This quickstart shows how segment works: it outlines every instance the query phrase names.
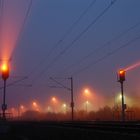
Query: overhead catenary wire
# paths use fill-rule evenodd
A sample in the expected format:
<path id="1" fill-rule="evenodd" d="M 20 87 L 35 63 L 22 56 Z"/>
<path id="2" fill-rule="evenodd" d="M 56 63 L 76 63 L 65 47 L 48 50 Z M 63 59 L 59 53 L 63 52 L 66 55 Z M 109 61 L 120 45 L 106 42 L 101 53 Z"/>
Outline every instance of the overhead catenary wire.
<path id="1" fill-rule="evenodd" d="M 28 77 L 24 77 L 20 79 L 15 81 L 8 84 L 7 85 L 6 87 L 10 87 L 14 85 L 27 79 L 28 79 Z M 0 90 L 4 89 L 3 88 L 3 87 L 4 86 L 0 87 Z"/>
<path id="2" fill-rule="evenodd" d="M 3 14 L 3 12 L 4 0 L 0 0 L 0 19 Z M 1 22 L 1 21 L 0 20 L 0 22 Z"/>
<path id="3" fill-rule="evenodd" d="M 75 76 L 80 74 L 82 72 L 95 65 L 104 60 L 110 56 L 116 53 L 122 49 L 126 47 L 127 47 L 133 43 L 138 40 L 140 40 L 140 36 L 136 37 L 132 39 L 126 43 L 115 49 L 106 54 L 95 61 L 92 62 L 86 66 L 76 71 L 71 74 L 72 75 L 74 76 L 75 74 Z"/>
<path id="4" fill-rule="evenodd" d="M 72 39 L 72 42 L 66 47 L 52 60 L 45 68 L 39 75 L 39 79 L 53 64 L 54 64 L 60 59 L 62 55 L 64 55 L 67 51 L 73 47 L 73 44 L 77 42 L 90 28 L 104 15 L 113 5 L 118 0 L 115 0 L 111 1 L 111 3 L 101 11 L 99 15 L 97 16 L 96 17 L 93 21 L 92 19 L 92 22 L 89 24 L 88 25 L 86 28 L 83 28 L 85 29 L 81 31 L 80 34 L 77 35 L 73 41 Z"/>
<path id="5" fill-rule="evenodd" d="M 63 71 L 66 71 L 81 64 L 82 63 L 95 54 L 101 50 L 105 48 L 108 48 L 109 45 L 119 39 L 124 36 L 128 33 L 133 30 L 139 26 L 140 26 L 140 21 L 135 24 L 126 29 L 114 37 L 108 41 L 106 42 L 102 45 L 94 49 L 80 59 L 64 69 Z"/>
<path id="6" fill-rule="evenodd" d="M 29 16 L 30 11 L 32 6 L 32 0 L 30 0 L 29 7 L 28 6 L 27 11 L 23 21 L 23 23 L 20 30 L 18 37 L 16 41 L 16 45 L 17 45 L 21 38 L 22 33 L 24 29 L 24 27 L 26 23 L 26 21 Z M 0 0 L 0 39 L 2 43 L 2 30 L 3 18 L 4 14 L 3 16 L 4 12 L 4 0 Z M 7 87 L 10 87 L 27 79 L 28 79 L 27 75 L 25 78 L 25 75 L 22 79 L 21 77 L 20 79 L 15 81 L 8 84 L 7 83 Z M 12 56 L 11 54 L 10 59 L 7 59 L 7 61 L 11 60 L 14 54 L 15 49 L 12 53 Z M 2 87 L 0 87 L 0 90 L 4 88 Z"/>
<path id="7" fill-rule="evenodd" d="M 0 0 L 0 18 L 3 13 L 3 10 L 4 0 Z M 0 20 L 0 22 L 1 22 L 1 21 Z"/>
<path id="8" fill-rule="evenodd" d="M 81 20 L 88 12 L 93 6 L 96 2 L 96 0 L 92 0 L 90 4 L 88 6 L 80 15 L 73 23 L 64 34 L 61 38 L 61 39 L 58 40 L 51 48 L 47 54 L 35 67 L 35 68 L 33 68 L 29 74 L 30 75 L 32 75 L 35 71 L 35 69 L 37 69 L 36 70 L 40 68 L 39 65 L 41 65 L 45 63 L 46 61 L 57 48 L 60 47 L 60 46 L 64 41 L 70 34 L 79 23 Z"/>
<path id="9" fill-rule="evenodd" d="M 72 31 L 79 22 L 85 15 L 86 13 L 87 15 L 87 13 L 92 6 L 96 3 L 96 0 L 93 0 L 89 5 L 82 13 L 79 17 L 70 27 L 65 33 L 62 38 L 61 40 L 63 41 L 63 40 L 67 38 L 67 37 Z"/>
<path id="10" fill-rule="evenodd" d="M 9 61 L 11 61 L 14 55 L 14 53 L 17 47 L 19 42 L 20 42 L 24 29 L 26 23 L 28 18 L 29 18 L 29 17 L 33 3 L 33 0 L 30 0 L 29 5 L 28 4 L 27 10 L 25 16 L 23 20 L 23 22 L 19 31 L 19 32 L 15 45 L 15 47 L 12 52 L 10 58 L 9 56 Z"/>
<path id="11" fill-rule="evenodd" d="M 2 45 L 2 35 L 3 27 L 2 29 L 3 23 L 3 14 L 4 4 L 4 0 L 0 0 L 0 45 Z M 0 62 L 2 59 L 3 58 L 0 58 Z"/>
<path id="12" fill-rule="evenodd" d="M 55 78 L 50 77 L 51 80 L 56 83 L 63 88 L 68 90 L 72 90 L 70 88 L 57 81 Z M 68 79 L 68 78 L 67 77 L 67 79 Z"/>

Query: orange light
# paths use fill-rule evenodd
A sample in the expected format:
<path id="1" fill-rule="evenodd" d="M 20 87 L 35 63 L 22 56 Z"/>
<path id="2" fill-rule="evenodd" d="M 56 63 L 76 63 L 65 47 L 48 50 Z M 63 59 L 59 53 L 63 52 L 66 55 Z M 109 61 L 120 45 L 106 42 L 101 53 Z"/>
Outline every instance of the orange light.
<path id="1" fill-rule="evenodd" d="M 89 90 L 87 89 L 84 90 L 85 93 L 89 93 Z"/>
<path id="2" fill-rule="evenodd" d="M 54 97 L 52 97 L 52 101 L 55 102 L 56 102 L 56 98 Z"/>
<path id="3" fill-rule="evenodd" d="M 119 77 L 118 82 L 122 82 L 125 81 L 125 72 L 127 71 L 121 70 L 118 72 Z"/>
<path id="4" fill-rule="evenodd" d="M 89 90 L 90 89 L 85 89 L 83 95 L 87 97 L 90 97 L 90 93 L 91 94 Z"/>
<path id="5" fill-rule="evenodd" d="M 86 101 L 86 104 L 89 104 L 89 101 Z"/>
<path id="6" fill-rule="evenodd" d="M 2 72 L 6 72 L 10 70 L 9 69 L 7 64 L 3 64 L 1 68 Z"/>
<path id="7" fill-rule="evenodd" d="M 120 70 L 119 73 L 121 75 L 125 73 L 125 71 L 124 70 Z"/>
<path id="8" fill-rule="evenodd" d="M 24 107 L 22 104 L 20 107 L 23 111 Z"/>
<path id="9" fill-rule="evenodd" d="M 64 103 L 63 106 L 65 109 L 67 105 Z"/>
<path id="10" fill-rule="evenodd" d="M 33 102 L 33 106 L 36 107 L 37 107 L 37 103 L 35 102 Z"/>
<path id="11" fill-rule="evenodd" d="M 1 66 L 2 76 L 3 80 L 7 80 L 9 76 L 9 68 L 7 63 L 3 63 L 2 68 Z"/>

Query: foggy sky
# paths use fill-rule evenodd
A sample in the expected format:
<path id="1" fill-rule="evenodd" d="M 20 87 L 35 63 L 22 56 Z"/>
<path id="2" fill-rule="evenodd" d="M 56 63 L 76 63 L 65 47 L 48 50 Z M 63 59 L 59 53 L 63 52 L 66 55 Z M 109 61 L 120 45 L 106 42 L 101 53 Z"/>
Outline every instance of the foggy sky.
<path id="1" fill-rule="evenodd" d="M 72 42 L 106 7 L 110 4 L 111 0 L 96 0 L 94 4 L 88 10 L 88 11 L 74 27 L 71 32 L 67 34 L 66 38 L 63 39 L 63 37 L 89 5 L 93 0 L 33 0 L 32 8 L 29 17 L 26 22 L 22 36 L 15 50 L 13 58 L 10 65 L 12 70 L 11 75 L 7 82 L 10 83 L 18 79 L 12 78 L 12 75 L 23 76 L 28 76 L 28 79 L 16 85 L 7 88 L 6 97 L 7 97 L 6 101 L 9 107 L 16 106 L 20 103 L 23 104 L 29 104 L 33 100 L 37 100 L 44 106 L 48 100 L 49 101 L 51 96 L 56 96 L 62 100 L 69 103 L 70 101 L 70 92 L 64 89 L 51 89 L 49 85 L 55 85 L 48 77 L 62 77 L 66 78 L 72 76 L 74 80 L 74 98 L 77 105 L 79 100 L 78 98 L 81 93 L 83 88 L 89 88 L 93 93 L 107 101 L 109 97 L 114 97 L 120 90 L 120 86 L 117 80 L 116 74 L 118 69 L 126 67 L 140 61 L 140 46 L 139 48 L 140 39 L 135 41 L 111 55 L 100 61 L 95 64 L 95 62 L 114 50 L 120 47 L 136 37 L 140 37 L 140 25 L 126 33 L 123 37 L 117 38 L 122 33 L 140 21 L 140 0 L 117 0 L 107 12 L 85 33 L 71 46 L 73 46 L 60 56 L 59 55 L 62 50 L 69 46 Z M 125 94 L 132 96 L 140 96 L 140 92 L 139 85 L 140 81 L 139 77 L 140 73 L 140 69 L 139 67 L 126 73 Z M 57 79 L 66 86 L 70 86 L 70 80 Z M 82 60 L 80 59 L 95 50 L 95 51 L 88 59 Z M 105 47 L 103 48 L 104 44 L 113 39 L 116 38 Z M 19 84 L 27 85 L 32 83 L 32 87 L 26 87 Z M 1 101 L 3 91 L 1 89 Z M 62 42 L 56 47 L 58 42 Z M 96 51 L 96 49 L 100 47 L 103 47 Z M 3 81 L 1 80 L 1 86 L 3 85 Z M 53 47 L 56 48 L 51 51 Z M 85 69 L 82 72 L 81 69 Z M 97 102 L 100 102 L 99 98 Z M 16 2 L 21 3 L 15 0 Z M 83 68 L 87 67 L 87 69 Z"/>

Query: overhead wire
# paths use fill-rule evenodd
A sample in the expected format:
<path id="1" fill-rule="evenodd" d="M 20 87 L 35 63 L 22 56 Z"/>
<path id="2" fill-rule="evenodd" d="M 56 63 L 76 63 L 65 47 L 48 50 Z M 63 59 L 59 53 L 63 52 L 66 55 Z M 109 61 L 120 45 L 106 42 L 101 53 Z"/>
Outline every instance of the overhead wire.
<path id="1" fill-rule="evenodd" d="M 3 19 L 3 14 L 4 4 L 4 0 L 0 0 L 0 43 L 2 46 L 2 33 Z M 2 58 L 0 58 L 0 61 L 2 61 Z"/>
<path id="2" fill-rule="evenodd" d="M 20 30 L 18 37 L 16 41 L 16 48 L 17 46 L 17 45 L 21 38 L 22 33 L 24 29 L 24 27 L 26 23 L 26 21 L 29 16 L 29 14 L 31 10 L 32 4 L 32 0 L 30 0 L 29 6 L 28 6 L 26 14 L 24 18 L 23 23 Z M 2 31 L 1 33 L 2 29 L 2 24 L 3 14 L 4 4 L 4 0 L 0 0 L 0 32 L 1 34 L 0 39 L 3 39 L 1 38 L 2 36 Z M 10 83 L 10 84 L 7 85 L 7 87 L 13 86 L 14 85 L 27 79 L 28 79 L 28 77 L 24 77 L 20 79 Z M 15 48 L 12 53 L 12 54 L 8 60 L 9 61 L 11 61 L 14 54 Z M 0 90 L 4 88 L 2 87 L 0 87 Z"/>
<path id="3" fill-rule="evenodd" d="M 30 75 L 34 73 L 35 71 L 36 70 L 40 68 L 39 66 L 45 63 L 46 61 L 57 48 L 60 47 L 60 46 L 68 36 L 79 23 L 81 20 L 93 6 L 96 2 L 96 0 L 92 0 L 92 1 L 88 6 L 80 15 L 68 29 L 61 38 L 62 39 L 60 39 L 55 43 L 57 44 L 54 44 L 47 54 L 35 67 L 29 74 Z"/>
<path id="4" fill-rule="evenodd" d="M 91 26 L 97 22 L 110 8 L 117 0 L 115 0 L 111 1 L 111 2 L 97 17 L 83 30 L 71 43 L 71 44 L 67 46 L 64 50 L 60 52 L 60 54 L 55 57 L 51 63 L 50 62 L 48 66 L 49 66 L 53 65 L 51 64 L 58 59 L 59 57 L 60 59 L 60 56 L 66 52 L 71 46 L 72 48 L 72 46 L 75 42 L 81 38 L 81 36 L 89 30 Z M 26 17 L 28 17 L 28 12 L 29 14 L 30 8 L 31 7 L 30 5 L 28 11 L 24 20 L 23 26 L 22 26 L 20 34 L 18 39 L 16 40 L 19 40 L 22 33 L 22 31 L 24 27 L 24 25 L 26 21 Z M 12 54 L 10 58 L 11 61 L 13 54 L 13 53 Z M 45 72 L 43 71 L 41 74 L 42 74 Z M 61 43 L 61 40 L 60 41 Z"/>
<path id="5" fill-rule="evenodd" d="M 110 56 L 116 53 L 122 49 L 129 46 L 130 45 L 136 41 L 140 39 L 140 36 L 136 37 L 126 43 L 115 49 L 106 54 L 100 58 L 95 61 L 92 62 L 86 66 L 79 70 L 74 72 L 74 73 L 71 74 L 74 75 L 75 75 L 75 76 L 79 74 L 85 70 L 86 70 L 91 67 L 95 65 L 104 60 Z"/>
<path id="6" fill-rule="evenodd" d="M 85 15 L 86 13 L 87 15 L 87 13 L 92 6 L 96 3 L 96 0 L 93 0 L 89 5 L 83 12 L 79 17 L 70 27 L 65 33 L 62 38 L 61 40 L 63 41 L 63 40 L 67 38 L 67 37 L 72 31 L 79 22 Z"/>
<path id="7" fill-rule="evenodd" d="M 30 0 L 29 4 L 27 8 L 27 10 L 25 16 L 23 20 L 23 22 L 19 31 L 19 32 L 16 42 L 15 47 L 10 57 L 9 56 L 9 61 L 11 61 L 14 55 L 14 53 L 17 47 L 19 42 L 20 42 L 24 29 L 26 23 L 28 18 L 29 18 L 30 12 L 32 7 L 33 1 L 34 0 Z"/>
<path id="8" fill-rule="evenodd" d="M 0 23 L 2 23 L 3 15 L 4 4 L 4 0 L 0 0 Z"/>
<path id="9" fill-rule="evenodd" d="M 78 41 L 90 28 L 103 16 L 113 5 L 118 0 L 114 0 L 112 1 L 111 2 L 107 7 L 103 9 L 99 15 L 93 20 L 92 21 L 86 28 L 83 28 L 85 29 L 81 31 L 83 32 L 79 32 L 81 33 L 77 35 L 73 41 L 72 39 L 72 42 L 66 47 L 52 60 L 45 68 L 39 75 L 40 78 L 49 68 L 61 58 L 61 56 L 65 54 L 68 50 L 72 48 L 74 43 Z"/>
<path id="10" fill-rule="evenodd" d="M 4 0 L 0 0 L 0 19 L 3 14 L 3 10 Z M 1 21 L 0 20 L 0 22 L 1 22 Z"/>
<path id="11" fill-rule="evenodd" d="M 124 36 L 132 30 L 133 30 L 139 26 L 140 26 L 140 21 L 135 24 L 131 26 L 125 30 L 114 37 L 108 41 L 104 43 L 104 44 L 99 47 L 96 48 L 91 51 L 86 55 L 84 56 L 76 62 L 65 68 L 63 71 L 66 71 L 70 69 L 71 68 L 75 67 L 79 65 L 95 54 L 101 50 L 108 47 L 108 45 L 109 45 L 113 42 L 114 42 Z"/>
<path id="12" fill-rule="evenodd" d="M 15 81 L 8 84 L 7 85 L 6 87 L 10 87 L 14 85 L 27 79 L 28 79 L 28 77 L 24 77 L 20 79 Z M 5 87 L 1 86 L 3 87 L 0 87 L 0 91 L 1 90 Z"/>

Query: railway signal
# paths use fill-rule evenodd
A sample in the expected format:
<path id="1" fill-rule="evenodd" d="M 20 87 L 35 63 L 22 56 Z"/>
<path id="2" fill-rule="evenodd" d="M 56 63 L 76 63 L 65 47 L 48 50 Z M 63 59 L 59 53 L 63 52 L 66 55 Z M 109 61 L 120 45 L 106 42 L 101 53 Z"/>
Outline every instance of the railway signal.
<path id="1" fill-rule="evenodd" d="M 6 120 L 6 117 L 5 112 L 7 108 L 7 104 L 5 103 L 6 93 L 6 81 L 9 77 L 9 68 L 7 64 L 3 64 L 1 68 L 2 76 L 3 81 L 4 79 L 4 89 L 3 98 L 2 111 L 2 116 L 3 120 Z"/>
<path id="2" fill-rule="evenodd" d="M 121 86 L 121 93 L 122 107 L 122 121 L 125 121 L 125 114 L 126 104 L 124 104 L 124 95 L 123 84 L 125 80 L 125 72 L 126 74 L 125 70 L 120 70 L 118 73 L 118 82 L 120 82 Z"/>
<path id="3" fill-rule="evenodd" d="M 125 71 L 124 70 L 120 70 L 119 73 L 119 82 L 124 82 L 125 80 Z"/>

